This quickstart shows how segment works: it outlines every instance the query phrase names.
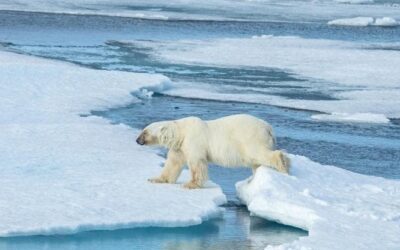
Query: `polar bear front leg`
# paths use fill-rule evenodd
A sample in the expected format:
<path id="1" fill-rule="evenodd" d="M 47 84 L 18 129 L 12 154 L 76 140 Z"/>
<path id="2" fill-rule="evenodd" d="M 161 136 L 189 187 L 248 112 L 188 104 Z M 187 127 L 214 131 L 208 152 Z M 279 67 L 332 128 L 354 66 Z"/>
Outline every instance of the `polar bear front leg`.
<path id="1" fill-rule="evenodd" d="M 152 178 L 148 180 L 149 182 L 156 183 L 175 183 L 182 171 L 185 161 L 184 157 L 182 153 L 183 152 L 172 150 L 171 148 L 168 153 L 167 158 L 165 163 L 161 174 L 160 177 Z"/>
<path id="2" fill-rule="evenodd" d="M 189 168 L 191 173 L 191 180 L 183 185 L 185 186 L 183 187 L 190 189 L 194 189 L 203 187 L 203 185 L 208 178 L 208 166 L 207 161 L 203 160 L 199 160 L 197 161 L 192 161 L 188 163 Z"/>

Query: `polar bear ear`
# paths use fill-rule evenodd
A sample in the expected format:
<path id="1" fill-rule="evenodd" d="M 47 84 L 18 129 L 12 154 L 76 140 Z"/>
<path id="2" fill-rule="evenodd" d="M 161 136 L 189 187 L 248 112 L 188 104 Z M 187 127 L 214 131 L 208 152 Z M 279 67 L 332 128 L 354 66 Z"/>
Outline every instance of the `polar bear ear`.
<path id="1" fill-rule="evenodd" d="M 176 124 L 172 123 L 171 124 L 163 125 L 160 129 L 159 135 L 158 138 L 160 144 L 168 148 L 175 149 L 179 149 L 181 144 L 178 135 L 178 130 L 177 132 Z"/>
<path id="2" fill-rule="evenodd" d="M 169 141 L 172 139 L 173 135 L 167 125 L 163 125 L 160 129 L 158 136 L 159 143 L 162 145 L 163 145 L 167 146 Z"/>

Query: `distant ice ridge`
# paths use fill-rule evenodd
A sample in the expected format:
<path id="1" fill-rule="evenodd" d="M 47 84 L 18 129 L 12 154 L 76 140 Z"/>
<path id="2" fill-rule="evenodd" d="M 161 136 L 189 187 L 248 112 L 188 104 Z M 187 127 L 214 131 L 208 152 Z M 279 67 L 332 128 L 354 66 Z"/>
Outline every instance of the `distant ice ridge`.
<path id="1" fill-rule="evenodd" d="M 339 19 L 333 20 L 328 22 L 329 25 L 350 26 L 359 26 L 363 27 L 368 26 L 386 26 L 384 27 L 397 26 L 398 22 L 393 18 L 389 17 L 376 18 L 370 17 L 355 17 L 353 18 L 349 18 Z"/>
<path id="2" fill-rule="evenodd" d="M 309 85 L 317 83 L 322 86 L 333 87 L 341 91 L 331 92 L 337 100 L 307 100 L 286 98 L 268 93 L 253 94 L 240 91 L 240 87 L 235 87 L 235 94 L 226 92 L 222 87 L 187 84 L 191 88 L 199 88 L 195 95 L 193 91 L 186 91 L 183 84 L 180 88 L 168 89 L 167 94 L 198 98 L 226 100 L 237 100 L 247 102 L 263 103 L 281 106 L 320 111 L 326 113 L 346 113 L 350 115 L 360 113 L 370 113 L 389 118 L 400 118 L 400 112 L 400 72 L 397 67 L 400 63 L 400 51 L 396 49 L 389 49 L 391 44 L 383 44 L 374 46 L 370 44 L 318 39 L 308 39 L 292 36 L 275 36 L 265 35 L 249 38 L 233 39 L 199 40 L 160 43 L 142 42 L 135 42 L 136 46 L 152 47 L 155 55 L 158 59 L 190 64 L 214 65 L 226 67 L 265 67 L 284 71 L 296 75 L 301 79 L 310 81 Z"/>
<path id="3" fill-rule="evenodd" d="M 0 1 L 0 10 L 10 10 L 88 15 L 97 15 L 118 16 L 138 18 L 167 20 L 255 20 L 272 21 L 295 22 L 307 22 L 324 21 L 336 18 L 343 18 L 362 15 L 371 16 L 391 16 L 397 19 L 400 18 L 398 7 L 379 2 L 375 3 L 371 0 L 255 0 L 210 0 L 206 1 L 190 0 L 172 0 L 168 1 L 160 0 L 134 0 L 56 0 L 9 0 L 5 1 Z"/>
<path id="4" fill-rule="evenodd" d="M 265 249 L 317 249 L 321 250 L 364 249 L 377 249 L 394 250 L 400 248 L 400 182 L 377 177 L 361 175 L 332 166 L 322 165 L 301 156 L 291 155 L 292 165 L 290 175 L 283 175 L 265 167 L 258 169 L 254 178 L 238 182 L 236 186 L 238 196 L 248 207 L 252 214 L 258 216 L 281 223 L 305 229 L 309 232 L 309 236 L 303 237 L 296 241 L 278 246 L 269 246 Z"/>
<path id="5" fill-rule="evenodd" d="M 90 110 L 104 109 L 137 101 L 130 93 L 145 87 L 158 89 L 169 82 L 168 78 L 158 75 L 92 70 L 79 67 L 71 64 L 41 59 L 0 51 L 0 188 L 0 237 L 23 235 L 50 234 L 66 234 L 95 229 L 112 229 L 151 226 L 185 226 L 198 224 L 205 220 L 219 215 L 222 209 L 217 206 L 225 202 L 225 197 L 220 188 L 211 182 L 207 182 L 208 188 L 190 191 L 183 189 L 180 184 L 174 185 L 157 185 L 148 183 L 147 178 L 159 175 L 163 159 L 155 151 L 136 145 L 135 138 L 139 131 L 124 125 L 111 125 L 109 121 L 98 117 L 81 117 L 80 114 L 89 114 Z M 179 183 L 189 178 L 185 172 Z"/>

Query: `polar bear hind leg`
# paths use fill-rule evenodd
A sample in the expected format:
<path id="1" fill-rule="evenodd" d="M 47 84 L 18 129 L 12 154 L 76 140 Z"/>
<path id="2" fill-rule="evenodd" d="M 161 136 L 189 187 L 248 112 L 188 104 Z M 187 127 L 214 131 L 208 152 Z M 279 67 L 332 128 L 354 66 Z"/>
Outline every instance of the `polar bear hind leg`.
<path id="1" fill-rule="evenodd" d="M 265 150 L 264 152 L 256 157 L 257 161 L 257 164 L 260 165 L 268 166 L 275 169 L 280 172 L 288 174 L 289 173 L 290 163 L 290 159 L 286 156 L 284 152 L 277 150 L 273 151 Z"/>

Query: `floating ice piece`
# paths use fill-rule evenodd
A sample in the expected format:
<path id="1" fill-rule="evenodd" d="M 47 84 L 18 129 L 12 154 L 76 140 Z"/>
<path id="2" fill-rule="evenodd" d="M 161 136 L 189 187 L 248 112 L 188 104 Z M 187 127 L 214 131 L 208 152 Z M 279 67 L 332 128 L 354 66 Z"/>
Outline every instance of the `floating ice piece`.
<path id="1" fill-rule="evenodd" d="M 333 20 L 328 22 L 329 25 L 350 26 L 358 26 L 362 27 L 369 26 L 386 26 L 386 27 L 390 26 L 394 26 L 398 25 L 397 21 L 393 18 L 389 17 L 385 17 L 379 18 L 374 19 L 373 17 L 355 17 L 353 18 L 346 18 Z"/>
<path id="2" fill-rule="evenodd" d="M 381 18 L 376 18 L 375 21 L 374 25 L 379 26 L 394 26 L 398 25 L 398 23 L 394 18 L 388 17 L 385 17 Z"/>
<path id="3" fill-rule="evenodd" d="M 400 182 L 377 177 L 361 175 L 332 166 L 322 165 L 312 161 L 305 157 L 291 155 L 292 167 L 290 175 L 283 175 L 266 167 L 258 168 L 254 177 L 236 184 L 238 197 L 248 206 L 248 208 L 254 215 L 285 224 L 305 229 L 309 232 L 309 237 L 303 237 L 296 241 L 278 246 L 270 246 L 266 249 L 398 249 L 400 245 L 400 190 Z"/>
<path id="4" fill-rule="evenodd" d="M 163 160 L 152 150 L 137 146 L 134 139 L 139 132 L 124 125 L 112 125 L 104 119 L 97 117 L 81 117 L 80 114 L 87 114 L 94 109 L 103 109 L 136 101 L 130 93 L 144 87 L 149 88 L 162 85 L 169 80 L 165 76 L 159 75 L 93 70 L 83 68 L 67 63 L 41 59 L 5 52 L 0 52 L 0 182 L 0 237 L 22 235 L 49 234 L 66 234 L 95 229 L 112 229 L 151 226 L 184 226 L 196 224 L 220 214 L 219 205 L 225 202 L 225 197 L 220 188 L 210 182 L 206 183 L 208 188 L 190 191 L 183 189 L 180 184 L 157 185 L 147 182 L 147 178 L 159 175 L 159 167 Z M 179 182 L 183 182 L 189 176 L 185 173 Z"/>
<path id="5" fill-rule="evenodd" d="M 328 22 L 329 25 L 333 25 L 350 26 L 368 26 L 373 24 L 374 22 L 374 18 L 370 17 L 357 17 L 353 18 L 346 18 L 333 20 Z"/>
<path id="6" fill-rule="evenodd" d="M 386 116 L 382 114 L 364 113 L 337 113 L 335 112 L 331 114 L 320 114 L 312 115 L 311 117 L 316 120 L 333 121 L 346 122 L 350 122 L 371 123 L 389 123 L 390 121 Z"/>

